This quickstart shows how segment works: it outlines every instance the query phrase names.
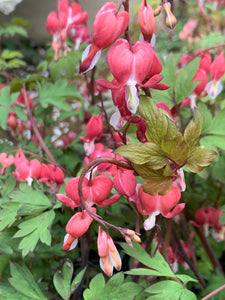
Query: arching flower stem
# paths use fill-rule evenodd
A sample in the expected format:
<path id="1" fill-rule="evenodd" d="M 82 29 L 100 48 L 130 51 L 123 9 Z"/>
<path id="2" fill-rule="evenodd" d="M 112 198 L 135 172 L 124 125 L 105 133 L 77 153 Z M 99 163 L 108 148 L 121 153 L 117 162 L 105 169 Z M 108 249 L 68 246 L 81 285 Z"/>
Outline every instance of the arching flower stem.
<path id="1" fill-rule="evenodd" d="M 131 238 L 131 235 L 129 234 L 129 230 L 121 227 L 116 226 L 103 220 L 102 217 L 93 212 L 90 208 L 86 203 L 83 196 L 82 188 L 82 184 L 86 174 L 90 171 L 91 171 L 100 164 L 103 163 L 110 163 L 126 169 L 133 170 L 133 167 L 127 162 L 123 162 L 113 158 L 105 157 L 101 157 L 95 159 L 88 164 L 83 170 L 80 176 L 79 182 L 78 185 L 78 194 L 79 194 L 82 211 L 86 210 L 89 215 L 96 221 L 102 225 L 106 228 L 110 227 L 111 228 L 115 230 L 120 232 L 124 237 Z"/>

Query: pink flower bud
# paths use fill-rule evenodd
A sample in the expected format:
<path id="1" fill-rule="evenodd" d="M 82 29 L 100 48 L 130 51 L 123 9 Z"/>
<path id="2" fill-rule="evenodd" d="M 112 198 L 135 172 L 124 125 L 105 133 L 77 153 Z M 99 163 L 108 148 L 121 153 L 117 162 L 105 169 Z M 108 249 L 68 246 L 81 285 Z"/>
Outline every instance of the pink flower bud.
<path id="1" fill-rule="evenodd" d="M 115 267 L 117 271 L 121 269 L 121 259 L 119 254 L 117 250 L 111 237 L 99 226 L 98 237 L 97 241 L 98 253 L 100 257 L 100 266 L 101 268 L 108 277 L 112 276 L 113 271 L 113 267 Z"/>
<path id="2" fill-rule="evenodd" d="M 145 41 L 150 42 L 153 34 L 155 30 L 155 23 L 154 12 L 152 8 L 147 2 L 146 0 L 142 0 L 142 2 L 139 8 L 138 15 L 138 19 L 139 25 Z"/>

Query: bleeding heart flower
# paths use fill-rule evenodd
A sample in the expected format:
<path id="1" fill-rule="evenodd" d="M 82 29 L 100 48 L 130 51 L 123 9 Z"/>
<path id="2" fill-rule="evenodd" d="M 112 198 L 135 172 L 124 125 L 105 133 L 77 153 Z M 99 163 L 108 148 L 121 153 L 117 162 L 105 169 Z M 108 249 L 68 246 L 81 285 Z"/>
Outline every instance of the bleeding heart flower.
<path id="1" fill-rule="evenodd" d="M 113 45 L 110 49 L 107 54 L 107 58 L 108 64 L 113 75 L 115 80 L 113 82 L 109 82 L 104 79 L 100 79 L 96 82 L 101 86 L 105 88 L 112 89 L 117 89 L 125 85 L 125 99 L 127 108 L 131 113 L 135 113 L 139 104 L 138 92 L 137 88 L 138 86 L 145 87 L 150 87 L 154 89 L 158 89 L 163 90 L 168 88 L 169 86 L 165 84 L 158 84 L 163 78 L 163 76 L 159 74 L 162 70 L 162 66 L 151 45 L 144 41 L 139 41 L 132 45 L 132 50 L 130 45 L 127 40 L 123 39 L 118 39 Z"/>
<path id="2" fill-rule="evenodd" d="M 185 205 L 185 203 L 178 204 L 175 208 L 174 207 L 178 202 L 180 200 L 181 194 L 180 189 L 174 184 L 173 183 L 171 190 L 165 195 L 157 195 L 153 196 L 144 192 L 142 187 L 143 185 L 139 188 L 138 195 L 139 195 L 139 199 L 136 203 L 137 210 L 142 214 L 144 215 L 148 215 L 149 213 L 149 218 L 144 222 L 144 226 L 147 231 L 155 226 L 155 219 L 157 215 L 161 214 L 165 217 L 168 218 L 172 218 L 178 214 L 184 209 Z M 173 209 L 171 212 L 172 207 Z"/>
<path id="3" fill-rule="evenodd" d="M 222 52 L 216 56 L 213 62 L 210 67 L 210 73 L 211 81 L 206 85 L 205 89 L 211 99 L 215 99 L 221 92 L 223 88 L 223 86 L 221 82 L 221 77 L 224 75 L 225 71 L 225 60 L 224 53 Z"/>
<path id="4" fill-rule="evenodd" d="M 7 168 L 8 167 L 14 163 L 14 156 L 10 155 L 8 155 L 5 153 L 1 153 L 0 156 L 0 161 L 3 167 L 3 168 Z"/>
<path id="5" fill-rule="evenodd" d="M 112 2 L 108 2 L 97 12 L 94 23 L 93 28 L 92 44 L 85 50 L 82 56 L 82 61 L 80 65 L 80 73 L 86 72 L 92 69 L 96 64 L 100 56 L 101 50 L 108 47 L 120 37 L 127 27 L 129 22 L 129 14 L 125 11 L 120 12 L 116 14 L 116 4 Z"/>
<path id="6" fill-rule="evenodd" d="M 78 240 L 78 238 L 84 234 L 88 229 L 93 220 L 91 216 L 88 214 L 86 210 L 82 211 L 84 212 L 79 212 L 74 215 L 69 221 L 66 226 L 66 231 L 67 233 L 64 239 L 63 250 L 71 250 L 75 248 L 77 244 Z M 96 208 L 93 207 L 89 209 L 94 213 L 96 213 Z"/>
<path id="7" fill-rule="evenodd" d="M 106 200 L 113 186 L 113 183 L 110 177 L 104 176 L 98 176 L 91 179 L 90 181 L 85 177 L 82 184 L 82 190 L 84 199 L 89 206 L 91 206 L 95 204 L 99 206 L 106 206 L 111 204 L 119 200 L 118 195 L 114 195 L 117 197 L 112 197 Z M 63 194 L 57 194 L 57 199 L 61 202 L 71 207 L 76 207 L 80 205 L 80 198 L 78 192 L 78 188 L 79 176 L 68 181 L 65 187 L 66 196 Z"/>

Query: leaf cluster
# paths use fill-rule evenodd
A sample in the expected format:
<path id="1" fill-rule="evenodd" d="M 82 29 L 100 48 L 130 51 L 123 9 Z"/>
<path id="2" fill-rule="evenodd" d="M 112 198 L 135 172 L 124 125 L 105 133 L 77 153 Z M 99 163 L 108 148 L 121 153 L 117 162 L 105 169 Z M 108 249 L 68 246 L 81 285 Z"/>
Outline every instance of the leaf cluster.
<path id="1" fill-rule="evenodd" d="M 140 145 L 130 144 L 120 147 L 116 152 L 122 155 L 126 158 L 131 161 L 134 168 L 139 175 L 148 182 L 144 186 L 144 191 L 153 195 L 160 194 L 166 194 L 170 189 L 172 185 L 173 179 L 177 177 L 176 171 L 181 167 L 186 166 L 188 170 L 194 173 L 198 173 L 211 163 L 212 160 L 216 158 L 217 155 L 215 151 L 205 149 L 201 146 L 196 145 L 202 130 L 203 117 L 199 111 L 195 108 L 194 115 L 194 119 L 191 120 L 185 129 L 183 134 L 180 133 L 176 125 L 171 118 L 155 105 L 152 99 L 148 97 L 142 96 L 140 100 L 139 112 L 146 124 L 146 137 L 148 142 Z"/>

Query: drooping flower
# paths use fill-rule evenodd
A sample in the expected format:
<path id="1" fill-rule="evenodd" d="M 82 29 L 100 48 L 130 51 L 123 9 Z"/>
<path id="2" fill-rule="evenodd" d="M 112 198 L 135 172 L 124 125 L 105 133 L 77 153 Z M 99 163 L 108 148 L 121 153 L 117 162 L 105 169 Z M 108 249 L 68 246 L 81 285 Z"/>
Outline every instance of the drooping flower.
<path id="1" fill-rule="evenodd" d="M 82 236 L 88 229 L 93 220 L 93 218 L 88 214 L 86 210 L 82 211 L 84 212 L 79 212 L 72 216 L 72 217 L 69 221 L 66 226 L 66 230 L 67 234 L 66 234 L 64 239 L 63 250 L 71 250 L 75 248 L 77 244 L 78 240 L 78 238 Z M 94 213 L 96 213 L 96 208 L 93 207 L 89 209 Z"/>
<path id="2" fill-rule="evenodd" d="M 91 45 L 86 48 L 82 56 L 82 61 L 80 65 L 80 73 L 86 72 L 90 70 L 94 67 L 98 60 L 101 54 L 101 50 L 107 48 L 112 44 L 120 37 L 127 27 L 129 22 L 129 14 L 125 11 L 120 12 L 116 14 L 116 7 L 115 3 L 111 2 L 106 2 L 96 15 L 95 20 L 93 26 L 93 30 L 92 41 Z"/>
<path id="3" fill-rule="evenodd" d="M 117 250 L 111 237 L 106 232 L 102 230 L 101 226 L 99 226 L 97 244 L 98 249 L 98 253 L 100 257 L 100 266 L 101 268 L 108 277 L 112 276 L 113 271 L 113 267 L 115 267 L 115 269 L 119 271 L 120 270 L 122 265 L 120 256 Z"/>
<path id="4" fill-rule="evenodd" d="M 51 186 L 55 184 L 59 188 L 62 184 L 64 180 L 64 174 L 62 170 L 58 167 L 51 164 L 47 165 L 43 164 L 41 164 L 41 170 L 39 182 L 46 182 Z"/>
<path id="5" fill-rule="evenodd" d="M 116 190 L 122 195 L 126 196 L 128 200 L 135 194 L 136 194 L 136 188 L 137 182 L 136 178 L 133 174 L 133 171 L 117 169 L 119 170 L 117 172 L 113 179 L 113 184 Z"/>
<path id="6" fill-rule="evenodd" d="M 223 88 L 221 81 L 221 77 L 224 75 L 225 71 L 225 60 L 224 53 L 222 52 L 216 56 L 210 67 L 210 75 L 211 81 L 207 83 L 205 89 L 211 99 L 215 99 L 221 92 Z"/>
<path id="7" fill-rule="evenodd" d="M 46 26 L 46 30 L 53 36 L 52 47 L 55 53 L 54 59 L 57 60 L 62 54 L 66 54 L 70 49 L 66 44 L 65 40 L 68 32 L 72 26 L 74 31 L 76 30 L 76 26 L 80 26 L 83 23 L 88 19 L 88 12 L 83 12 L 81 6 L 77 3 L 73 3 L 70 5 L 68 0 L 59 0 L 57 7 L 57 12 L 50 12 L 47 18 Z"/>
<path id="8" fill-rule="evenodd" d="M 107 199 L 107 198 L 110 193 L 113 186 L 112 179 L 106 176 L 98 176 L 91 179 L 91 182 L 85 177 L 82 184 L 82 191 L 84 199 L 89 207 L 95 204 L 99 206 L 107 206 L 119 200 L 120 195 L 115 195 Z M 63 194 L 57 194 L 57 199 L 61 202 L 71 207 L 78 207 L 80 204 L 80 198 L 78 192 L 78 183 L 80 178 L 76 177 L 68 181 L 65 187 L 66 196 Z"/>
<path id="9" fill-rule="evenodd" d="M 2 169 L 0 169 L 0 175 L 3 175 L 5 171 L 5 169 L 14 163 L 14 156 L 10 155 L 7 155 L 6 153 L 1 153 L 0 156 L 0 162 L 2 165 Z"/>
<path id="10" fill-rule="evenodd" d="M 137 210 L 142 214 L 145 215 L 149 215 L 148 219 L 144 222 L 144 229 L 149 230 L 155 226 L 155 219 L 157 215 L 161 214 L 165 217 L 168 218 L 172 218 L 178 214 L 184 209 L 185 205 L 186 204 L 182 203 L 178 204 L 174 209 L 174 207 L 178 202 L 180 200 L 181 194 L 180 189 L 174 184 L 173 183 L 171 190 L 165 195 L 157 195 L 153 196 L 144 192 L 142 187 L 143 185 L 140 187 L 138 193 L 139 199 L 136 203 Z M 172 211 L 170 210 L 173 209 Z"/>
<path id="11" fill-rule="evenodd" d="M 139 104 L 138 92 L 137 88 L 138 86 L 145 87 L 149 87 L 155 89 L 163 90 L 168 88 L 169 86 L 165 84 L 158 84 L 163 78 L 163 76 L 159 74 L 162 70 L 162 66 L 160 62 L 151 45 L 144 41 L 139 41 L 132 45 L 132 50 L 127 40 L 123 39 L 118 39 L 113 45 L 110 49 L 107 54 L 107 59 L 109 67 L 113 75 L 115 80 L 111 82 L 104 79 L 97 80 L 97 83 L 101 86 L 110 89 L 117 89 L 121 87 L 125 86 L 125 99 L 128 110 L 132 113 L 135 113 Z"/>
<path id="12" fill-rule="evenodd" d="M 13 172 L 14 177 L 19 181 L 27 181 L 29 185 L 31 185 L 34 177 L 36 179 L 40 177 L 41 171 L 41 164 L 38 160 L 34 159 L 30 161 L 27 160 L 23 153 L 22 149 L 20 149 L 17 153 L 15 157 L 14 163 L 16 167 L 16 172 Z"/>
<path id="13" fill-rule="evenodd" d="M 94 150 L 94 146 L 95 140 L 99 140 L 101 137 L 103 133 L 103 121 L 102 116 L 100 113 L 99 115 L 95 115 L 91 117 L 91 118 L 86 126 L 86 137 L 80 137 L 80 139 L 83 143 L 84 141 L 84 147 L 86 154 L 86 155 L 90 155 Z"/>

